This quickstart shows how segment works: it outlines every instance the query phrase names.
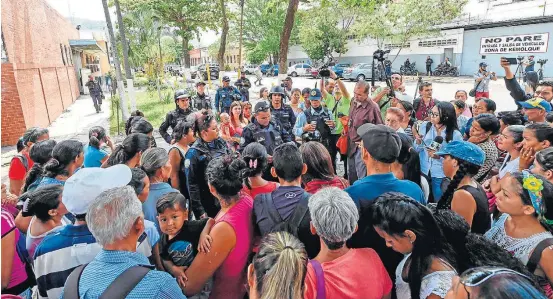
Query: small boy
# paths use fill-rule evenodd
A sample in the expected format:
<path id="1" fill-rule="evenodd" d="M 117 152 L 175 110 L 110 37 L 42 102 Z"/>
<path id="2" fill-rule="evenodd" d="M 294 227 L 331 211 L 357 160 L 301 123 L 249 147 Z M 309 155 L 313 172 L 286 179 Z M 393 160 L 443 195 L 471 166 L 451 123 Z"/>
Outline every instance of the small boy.
<path id="1" fill-rule="evenodd" d="M 176 278 L 179 285 L 183 286 L 185 281 L 184 271 L 186 267 L 190 266 L 195 256 L 199 252 L 208 252 L 210 249 L 212 238 L 208 235 L 215 222 L 212 218 L 206 218 L 199 220 L 188 220 L 188 203 L 186 198 L 178 192 L 170 192 L 159 198 L 156 205 L 157 217 L 162 234 L 159 243 L 160 258 L 165 269 Z"/>

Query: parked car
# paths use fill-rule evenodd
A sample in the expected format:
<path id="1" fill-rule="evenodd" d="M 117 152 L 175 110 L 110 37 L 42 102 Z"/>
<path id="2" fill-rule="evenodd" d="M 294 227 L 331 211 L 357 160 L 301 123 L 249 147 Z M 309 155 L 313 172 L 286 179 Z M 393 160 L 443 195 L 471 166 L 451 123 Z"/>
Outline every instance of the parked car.
<path id="1" fill-rule="evenodd" d="M 372 63 L 358 63 L 348 68 L 344 69 L 342 76 L 345 79 L 352 81 L 363 81 L 372 77 Z M 375 79 L 378 79 L 380 77 L 379 73 L 378 68 L 375 67 Z"/>
<path id="2" fill-rule="evenodd" d="M 320 69 L 316 67 L 312 67 L 309 72 L 311 77 L 314 78 L 319 78 L 319 71 Z"/>
<path id="3" fill-rule="evenodd" d="M 278 75 L 279 69 L 279 68 L 278 64 L 273 65 L 273 74 L 267 74 L 268 69 L 269 71 L 270 65 L 268 64 L 262 64 L 261 66 L 260 64 L 261 71 L 263 75 L 271 76 L 275 76 Z"/>
<path id="4" fill-rule="evenodd" d="M 346 68 L 350 68 L 352 66 L 351 63 L 339 63 L 337 64 L 331 68 L 338 77 L 342 77 L 343 75 L 343 73 Z"/>
<path id="5" fill-rule="evenodd" d="M 254 74 L 255 70 L 257 67 L 257 65 L 249 64 L 251 65 L 245 65 L 244 68 L 244 72 L 248 75 Z"/>
<path id="6" fill-rule="evenodd" d="M 311 75 L 311 66 L 308 64 L 294 64 L 288 68 L 287 75 L 289 75 L 293 77 L 302 76 L 306 76 Z"/>
<path id="7" fill-rule="evenodd" d="M 219 65 L 216 63 L 211 63 L 209 64 L 210 74 L 210 79 L 218 79 L 219 75 L 219 70 L 220 72 Z M 208 80 L 208 78 L 206 70 L 206 64 L 202 64 L 198 65 L 197 73 L 197 77 L 201 78 L 203 80 Z"/>

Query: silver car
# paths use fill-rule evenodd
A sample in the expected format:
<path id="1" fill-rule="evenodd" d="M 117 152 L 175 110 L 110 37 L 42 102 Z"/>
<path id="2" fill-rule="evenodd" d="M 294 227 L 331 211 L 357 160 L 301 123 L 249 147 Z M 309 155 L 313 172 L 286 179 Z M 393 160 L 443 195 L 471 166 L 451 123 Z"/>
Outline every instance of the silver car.
<path id="1" fill-rule="evenodd" d="M 372 64 L 368 63 L 358 63 L 349 68 L 344 69 L 342 77 L 345 79 L 352 81 L 363 81 L 371 78 L 372 74 Z M 374 73 L 375 75 L 375 79 L 378 79 L 380 77 L 378 68 L 375 67 Z"/>

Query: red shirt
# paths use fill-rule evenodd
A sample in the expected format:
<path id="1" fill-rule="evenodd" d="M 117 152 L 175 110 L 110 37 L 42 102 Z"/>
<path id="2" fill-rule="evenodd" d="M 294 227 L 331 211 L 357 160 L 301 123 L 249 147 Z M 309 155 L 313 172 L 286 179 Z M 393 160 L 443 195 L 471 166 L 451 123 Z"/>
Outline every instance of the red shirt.
<path id="1" fill-rule="evenodd" d="M 258 194 L 269 193 L 270 193 L 276 189 L 279 185 L 278 183 L 274 182 L 268 182 L 266 185 L 252 188 L 251 190 L 246 186 L 243 187 L 242 191 L 249 195 L 254 199 Z"/>
<path id="2" fill-rule="evenodd" d="M 427 106 L 422 98 L 420 99 L 420 103 L 417 110 L 415 114 L 417 119 L 422 121 L 429 117 L 428 113 L 435 105 L 436 101 L 433 99 L 431 99 L 428 106 Z"/>
<path id="3" fill-rule="evenodd" d="M 364 299 L 381 298 L 391 292 L 392 288 L 392 282 L 381 260 L 375 251 L 370 248 L 362 248 L 360 249 L 351 249 L 343 256 L 331 261 L 327 262 L 321 264 L 324 274 L 326 297 L 334 299 L 357 299 L 355 298 Z M 304 299 L 313 299 L 317 297 L 317 278 L 314 270 L 310 264 L 308 264 L 305 282 Z"/>
<path id="4" fill-rule="evenodd" d="M 9 179 L 14 180 L 24 180 L 26 175 L 27 171 L 31 169 L 34 163 L 31 159 L 28 152 L 27 151 L 23 151 L 19 153 L 23 155 L 27 158 L 28 165 L 27 170 L 25 167 L 21 160 L 21 159 L 14 157 L 11 161 L 10 167 L 9 170 Z"/>
<path id="5" fill-rule="evenodd" d="M 325 187 L 336 187 L 342 190 L 343 190 L 349 186 L 349 183 L 344 179 L 338 176 L 335 176 L 332 180 L 328 181 L 324 180 L 316 179 L 306 183 L 305 187 L 305 191 L 311 194 L 314 194 L 321 189 Z"/>
<path id="6" fill-rule="evenodd" d="M 229 123 L 230 124 L 222 124 L 220 125 L 222 133 L 225 136 L 233 137 L 235 135 L 235 131 L 233 126 Z M 228 131 L 228 135 L 227 133 Z"/>

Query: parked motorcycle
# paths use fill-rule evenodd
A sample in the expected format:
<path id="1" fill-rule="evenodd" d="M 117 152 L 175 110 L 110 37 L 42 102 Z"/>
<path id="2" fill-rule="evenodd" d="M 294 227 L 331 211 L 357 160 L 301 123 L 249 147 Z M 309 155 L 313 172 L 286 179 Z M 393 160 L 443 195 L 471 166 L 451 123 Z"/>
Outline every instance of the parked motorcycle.
<path id="1" fill-rule="evenodd" d="M 450 66 L 444 63 L 440 63 L 432 73 L 433 76 L 448 76 L 455 77 L 459 76 L 459 72 L 457 67 L 455 66 Z"/>
<path id="2" fill-rule="evenodd" d="M 410 64 L 409 67 L 402 65 L 400 68 L 400 74 L 403 75 L 409 75 L 407 76 L 417 75 L 418 73 L 417 69 L 416 68 L 416 62 L 414 62 Z"/>

